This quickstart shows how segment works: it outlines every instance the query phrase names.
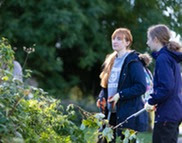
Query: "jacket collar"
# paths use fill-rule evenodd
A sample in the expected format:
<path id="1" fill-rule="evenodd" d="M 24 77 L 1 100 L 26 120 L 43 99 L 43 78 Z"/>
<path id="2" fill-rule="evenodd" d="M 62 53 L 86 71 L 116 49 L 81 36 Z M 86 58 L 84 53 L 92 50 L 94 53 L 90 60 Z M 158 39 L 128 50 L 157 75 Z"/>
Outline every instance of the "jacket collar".
<path id="1" fill-rule="evenodd" d="M 151 53 L 151 55 L 156 61 L 157 58 L 160 54 L 161 53 L 167 49 L 167 47 L 165 45 L 164 47 L 159 50 L 161 51 L 155 51 Z"/>

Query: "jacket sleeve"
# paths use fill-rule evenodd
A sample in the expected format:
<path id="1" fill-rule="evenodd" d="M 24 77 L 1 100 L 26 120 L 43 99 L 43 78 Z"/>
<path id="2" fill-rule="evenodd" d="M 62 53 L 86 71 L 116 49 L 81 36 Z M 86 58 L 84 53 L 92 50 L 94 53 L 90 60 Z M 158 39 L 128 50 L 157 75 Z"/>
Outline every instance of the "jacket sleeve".
<path id="1" fill-rule="evenodd" d="M 170 64 L 170 62 L 169 58 L 165 55 L 161 55 L 158 59 L 157 58 L 156 65 L 155 80 L 157 77 L 157 85 L 154 85 L 154 93 L 152 94 L 151 95 L 152 98 L 149 99 L 149 104 L 154 105 L 165 101 L 172 93 L 174 86 L 175 81 L 174 78 L 173 70 Z M 154 84 L 156 83 L 155 81 Z"/>
<path id="2" fill-rule="evenodd" d="M 100 92 L 98 97 L 99 99 L 104 98 L 106 99 L 106 103 L 107 101 L 107 94 L 106 96 L 107 93 L 106 92 L 107 88 L 102 88 Z M 108 111 L 107 107 L 107 103 L 104 111 L 100 111 L 105 114 L 105 120 L 107 117 Z"/>
<path id="3" fill-rule="evenodd" d="M 131 78 L 132 86 L 128 88 L 124 89 L 123 90 L 119 92 L 120 96 L 121 101 L 122 100 L 126 100 L 137 97 L 138 96 L 140 96 L 145 93 L 146 89 L 146 82 L 145 75 L 142 63 L 138 61 L 136 62 L 134 62 L 130 63 L 128 71 L 129 72 L 129 76 L 131 76 Z"/>
<path id="4" fill-rule="evenodd" d="M 105 91 L 103 91 L 107 89 L 103 88 L 102 88 L 99 94 L 98 98 L 100 98 L 104 97 L 106 99 Z"/>

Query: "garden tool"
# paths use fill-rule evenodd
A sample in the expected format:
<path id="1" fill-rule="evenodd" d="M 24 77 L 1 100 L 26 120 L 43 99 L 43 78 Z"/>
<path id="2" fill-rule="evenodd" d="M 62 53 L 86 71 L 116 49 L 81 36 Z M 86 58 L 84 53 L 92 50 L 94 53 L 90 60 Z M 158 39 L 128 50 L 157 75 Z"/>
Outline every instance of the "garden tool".
<path id="1" fill-rule="evenodd" d="M 106 104 L 108 107 L 108 113 L 107 117 L 108 123 L 110 120 L 110 119 L 113 107 L 113 102 L 109 103 L 108 104 L 106 102 L 105 98 L 101 97 L 100 99 L 100 103 Z M 100 105 L 100 112 L 103 113 L 104 113 L 104 112 L 101 106 L 103 105 Z M 99 130 L 99 132 L 102 132 L 103 130 L 103 125 Z"/>
<path id="2" fill-rule="evenodd" d="M 113 129 L 115 129 L 119 127 L 122 127 L 124 123 L 127 123 L 129 119 L 134 118 L 132 117 L 136 117 L 145 111 L 147 110 L 144 108 L 135 113 L 126 118 L 126 120 L 125 120 L 114 127 Z"/>
<path id="3" fill-rule="evenodd" d="M 103 106 L 107 104 L 105 98 L 103 97 L 99 97 L 100 101 L 100 108 L 99 109 L 101 113 L 105 114 L 105 109 L 104 111 Z M 103 131 L 103 127 L 102 125 L 99 129 L 99 132 L 102 132 Z"/>
<path id="4" fill-rule="evenodd" d="M 114 107 L 114 102 L 110 102 L 106 105 L 108 105 L 108 113 L 107 120 L 110 121 L 111 114 Z M 109 99 L 111 98 L 113 97 L 109 97 Z"/>

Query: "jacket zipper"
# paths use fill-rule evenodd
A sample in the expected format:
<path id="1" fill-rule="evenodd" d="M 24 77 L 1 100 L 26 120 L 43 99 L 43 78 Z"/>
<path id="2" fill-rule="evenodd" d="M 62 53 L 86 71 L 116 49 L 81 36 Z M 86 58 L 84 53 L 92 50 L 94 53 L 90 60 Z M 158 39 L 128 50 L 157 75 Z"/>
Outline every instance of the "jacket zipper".
<path id="1" fill-rule="evenodd" d="M 120 87 L 122 87 L 123 84 L 126 78 L 126 76 L 128 72 L 126 72 L 126 75 L 124 72 L 125 76 L 122 82 Z M 131 61 L 128 63 L 127 63 L 126 67 L 128 67 L 128 66 L 131 62 L 135 62 L 136 61 L 137 63 L 137 60 L 133 60 Z M 128 70 L 128 69 L 127 68 L 127 70 Z M 121 77 L 121 74 L 120 75 Z M 118 88 L 118 90 L 119 90 L 119 89 Z"/>

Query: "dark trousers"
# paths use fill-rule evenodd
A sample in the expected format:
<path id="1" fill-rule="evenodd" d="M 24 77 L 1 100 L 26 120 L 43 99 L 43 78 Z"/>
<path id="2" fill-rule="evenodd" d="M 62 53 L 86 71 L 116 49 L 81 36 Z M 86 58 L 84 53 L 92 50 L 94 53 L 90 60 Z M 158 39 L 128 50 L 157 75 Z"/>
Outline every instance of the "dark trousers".
<path id="1" fill-rule="evenodd" d="M 152 142 L 155 143 L 177 143 L 178 136 L 179 130 L 179 124 L 181 123 L 171 122 L 157 122 L 159 123 L 155 123 L 153 133 Z"/>

